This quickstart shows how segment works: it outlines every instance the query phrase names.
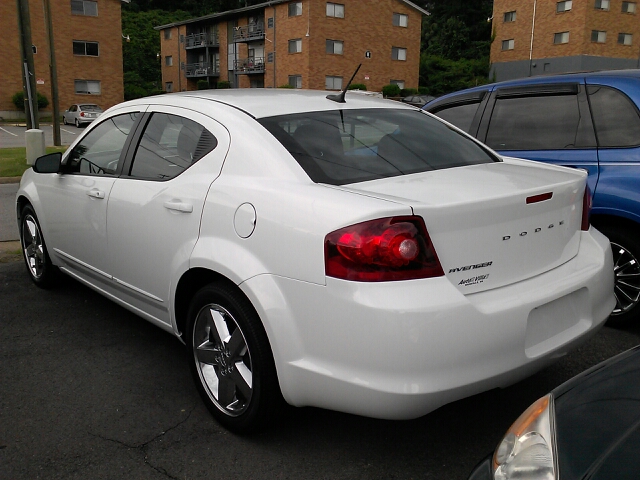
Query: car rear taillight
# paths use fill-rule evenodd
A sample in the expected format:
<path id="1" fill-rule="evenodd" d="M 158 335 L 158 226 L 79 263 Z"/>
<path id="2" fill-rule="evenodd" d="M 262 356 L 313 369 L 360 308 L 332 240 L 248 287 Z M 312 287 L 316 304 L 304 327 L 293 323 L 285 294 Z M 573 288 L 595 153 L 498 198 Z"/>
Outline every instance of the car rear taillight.
<path id="1" fill-rule="evenodd" d="M 443 276 L 444 272 L 428 235 L 423 219 L 417 216 L 402 216 L 385 218 L 369 221 L 346 227 L 328 234 L 325 239 L 325 271 L 327 276 L 350 280 L 368 282 L 403 280 Z"/>
<path id="2" fill-rule="evenodd" d="M 591 192 L 588 184 L 585 189 L 583 200 L 583 205 L 581 226 L 581 230 L 588 231 L 590 226 L 590 215 L 593 203 L 592 198 Z"/>

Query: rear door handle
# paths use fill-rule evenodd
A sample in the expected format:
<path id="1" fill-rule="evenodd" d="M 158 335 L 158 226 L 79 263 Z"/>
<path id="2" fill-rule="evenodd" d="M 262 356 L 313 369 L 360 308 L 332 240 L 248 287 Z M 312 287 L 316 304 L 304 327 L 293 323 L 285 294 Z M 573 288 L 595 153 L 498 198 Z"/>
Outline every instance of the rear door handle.
<path id="1" fill-rule="evenodd" d="M 103 199 L 105 198 L 105 194 L 103 191 L 96 189 L 92 189 L 87 192 L 87 194 L 88 196 L 99 199 Z"/>
<path id="2" fill-rule="evenodd" d="M 193 205 L 189 203 L 177 201 L 166 201 L 163 205 L 166 209 L 177 211 L 179 212 L 192 213 L 193 209 Z"/>

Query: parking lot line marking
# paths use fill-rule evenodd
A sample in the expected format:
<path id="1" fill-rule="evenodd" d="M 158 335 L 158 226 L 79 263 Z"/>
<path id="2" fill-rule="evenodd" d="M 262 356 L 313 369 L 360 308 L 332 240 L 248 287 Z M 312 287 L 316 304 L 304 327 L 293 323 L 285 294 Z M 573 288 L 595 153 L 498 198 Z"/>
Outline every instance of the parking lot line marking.
<path id="1" fill-rule="evenodd" d="M 13 136 L 16 136 L 17 138 L 18 135 L 11 132 L 1 127 L 0 126 L 0 130 L 1 130 Z"/>
<path id="2" fill-rule="evenodd" d="M 61 128 L 61 130 L 67 133 L 69 133 L 73 135 L 76 135 L 76 133 L 65 129 Z"/>

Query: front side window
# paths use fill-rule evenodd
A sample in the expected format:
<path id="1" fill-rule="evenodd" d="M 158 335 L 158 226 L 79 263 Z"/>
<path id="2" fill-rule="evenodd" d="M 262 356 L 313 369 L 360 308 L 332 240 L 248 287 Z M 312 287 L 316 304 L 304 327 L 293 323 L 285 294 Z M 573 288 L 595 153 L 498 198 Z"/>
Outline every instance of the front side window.
<path id="1" fill-rule="evenodd" d="M 101 82 L 97 80 L 74 80 L 75 94 L 88 94 L 97 95 L 101 94 Z"/>
<path id="2" fill-rule="evenodd" d="M 302 40 L 300 39 L 293 39 L 288 41 L 288 52 L 291 53 L 298 53 L 302 51 Z"/>
<path id="3" fill-rule="evenodd" d="M 632 34 L 624 33 L 620 33 L 618 36 L 618 43 L 622 45 L 626 45 L 628 46 L 632 45 Z"/>
<path id="4" fill-rule="evenodd" d="M 514 48 L 514 39 L 509 39 L 507 40 L 503 40 L 502 43 L 502 50 L 513 50 Z"/>
<path id="5" fill-rule="evenodd" d="M 288 4 L 288 15 L 289 17 L 298 16 L 302 15 L 302 2 L 293 2 Z"/>
<path id="6" fill-rule="evenodd" d="M 83 56 L 99 56 L 99 42 L 77 41 L 73 40 L 73 54 Z"/>
<path id="7" fill-rule="evenodd" d="M 326 40 L 326 53 L 331 54 L 342 55 L 343 53 L 343 42 L 338 40 Z"/>
<path id="8" fill-rule="evenodd" d="M 334 76 L 326 76 L 325 79 L 325 88 L 328 90 L 341 90 L 342 88 L 342 77 Z"/>
<path id="9" fill-rule="evenodd" d="M 406 61 L 407 57 L 407 49 L 405 48 L 396 47 L 392 47 L 392 58 L 393 60 Z"/>
<path id="10" fill-rule="evenodd" d="M 151 180 L 167 180 L 175 177 L 195 163 L 211 151 L 217 146 L 217 139 L 200 124 L 184 117 L 162 113 L 154 113 L 148 123 L 134 156 L 130 176 L 137 178 Z"/>
<path id="11" fill-rule="evenodd" d="M 554 34 L 554 44 L 565 44 L 569 42 L 569 32 L 560 32 Z"/>
<path id="12" fill-rule="evenodd" d="M 344 18 L 345 14 L 345 6 L 342 4 L 327 2 L 326 7 L 326 16 L 329 17 Z"/>
<path id="13" fill-rule="evenodd" d="M 609 10 L 610 6 L 610 0 L 595 0 L 595 9 L 602 10 Z"/>
<path id="14" fill-rule="evenodd" d="M 605 43 L 606 41 L 606 31 L 602 31 L 592 30 L 591 36 L 591 40 L 592 42 L 601 43 Z"/>
<path id="15" fill-rule="evenodd" d="M 288 78 L 288 83 L 291 87 L 299 89 L 302 88 L 302 76 L 300 75 L 290 75 Z"/>
<path id="16" fill-rule="evenodd" d="M 637 109 L 631 100 L 620 91 L 609 87 L 593 86 L 587 86 L 587 92 L 589 96 L 599 147 L 628 147 L 640 145 L 640 117 Z"/>
<path id="17" fill-rule="evenodd" d="M 75 145 L 66 160 L 63 169 L 64 173 L 71 173 L 93 175 L 112 175 L 116 173 L 127 137 L 130 132 L 139 113 L 135 112 L 112 117 L 102 122 L 92 130 Z"/>
<path id="18" fill-rule="evenodd" d="M 636 11 L 636 2 L 629 2 L 623 1 L 622 3 L 622 7 L 621 11 L 624 13 L 635 13 Z"/>
<path id="19" fill-rule="evenodd" d="M 515 22 L 516 18 L 516 11 L 510 11 L 504 13 L 504 22 L 507 23 L 511 22 Z"/>
<path id="20" fill-rule="evenodd" d="M 98 16 L 98 10 L 96 1 L 88 0 L 71 0 L 71 13 L 75 15 Z"/>
<path id="21" fill-rule="evenodd" d="M 572 0 L 565 0 L 567 1 L 563 1 L 557 2 L 556 10 L 558 14 L 563 12 L 570 11 L 572 8 Z"/>
<path id="22" fill-rule="evenodd" d="M 485 143 L 496 150 L 554 150 L 593 146 L 593 138 L 584 139 L 577 93 L 557 95 L 497 98 L 493 110 Z"/>
<path id="23" fill-rule="evenodd" d="M 397 13 L 393 13 L 393 17 L 392 21 L 394 26 L 403 27 L 408 27 L 408 15 L 404 14 Z"/>
<path id="24" fill-rule="evenodd" d="M 314 112 L 265 118 L 258 121 L 283 144 L 314 182 L 337 185 L 346 184 L 460 166 L 492 162 L 497 160 L 481 146 L 438 120 L 420 111 L 388 109 L 357 109 L 353 110 Z"/>

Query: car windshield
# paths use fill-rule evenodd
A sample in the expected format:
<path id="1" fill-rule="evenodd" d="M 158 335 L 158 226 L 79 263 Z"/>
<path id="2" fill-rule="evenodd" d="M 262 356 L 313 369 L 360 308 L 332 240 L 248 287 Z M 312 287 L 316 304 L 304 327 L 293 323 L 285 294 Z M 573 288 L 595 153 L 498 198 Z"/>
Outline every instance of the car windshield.
<path id="1" fill-rule="evenodd" d="M 356 109 L 315 112 L 269 117 L 259 120 L 288 150 L 314 182 L 340 185 L 446 168 L 494 162 L 499 160 L 476 143 L 445 124 L 419 111 L 399 109 Z"/>
<path id="2" fill-rule="evenodd" d="M 97 112 L 102 112 L 102 110 L 98 105 L 92 104 L 83 104 L 85 105 L 80 105 L 80 109 L 84 111 Z"/>

